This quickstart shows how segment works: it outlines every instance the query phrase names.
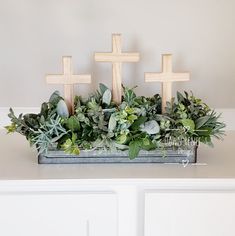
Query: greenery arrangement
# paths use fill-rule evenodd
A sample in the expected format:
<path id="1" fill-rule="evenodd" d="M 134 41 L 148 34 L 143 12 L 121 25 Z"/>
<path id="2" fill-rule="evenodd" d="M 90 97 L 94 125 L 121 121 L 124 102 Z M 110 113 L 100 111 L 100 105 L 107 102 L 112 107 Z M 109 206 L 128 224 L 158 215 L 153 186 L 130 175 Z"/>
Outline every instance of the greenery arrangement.
<path id="1" fill-rule="evenodd" d="M 100 149 L 115 150 L 129 150 L 129 157 L 132 159 L 138 156 L 140 150 L 164 149 L 168 146 L 184 145 L 190 141 L 199 142 L 212 145 L 212 137 L 221 139 L 224 134 L 223 129 L 226 125 L 219 121 L 220 115 L 218 115 L 199 99 L 198 99 L 184 91 L 184 94 L 177 92 L 177 100 L 173 99 L 167 105 L 165 114 L 161 114 L 161 98 L 158 94 L 152 97 L 137 96 L 133 89 L 123 88 L 123 97 L 121 105 L 117 105 L 112 102 L 112 93 L 105 85 L 100 84 L 99 89 L 86 100 L 84 100 L 80 97 L 76 97 L 75 102 L 75 114 L 70 117 L 66 104 L 58 91 L 53 93 L 48 102 L 42 104 L 40 114 L 21 114 L 17 118 L 11 108 L 9 115 L 12 123 L 6 127 L 9 133 L 17 132 L 25 136 L 31 145 L 35 145 L 40 153 L 53 149 L 63 150 L 67 153 L 79 155 L 81 149 L 90 150 Z"/>

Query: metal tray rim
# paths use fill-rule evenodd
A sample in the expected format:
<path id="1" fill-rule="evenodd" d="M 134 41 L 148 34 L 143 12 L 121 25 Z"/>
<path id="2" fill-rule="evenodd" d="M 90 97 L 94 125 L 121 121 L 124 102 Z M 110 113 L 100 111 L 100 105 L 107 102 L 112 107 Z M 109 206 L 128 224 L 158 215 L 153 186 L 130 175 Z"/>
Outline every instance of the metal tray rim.
<path id="1" fill-rule="evenodd" d="M 197 162 L 197 152 L 198 146 L 196 145 L 183 151 L 189 152 L 187 154 L 179 152 L 179 151 L 171 149 L 166 150 L 166 155 L 164 158 L 162 150 L 145 151 L 141 151 L 138 157 L 134 159 L 130 160 L 128 156 L 128 152 L 119 151 L 119 153 L 115 153 L 115 156 L 112 152 L 104 154 L 94 155 L 98 152 L 90 152 L 91 156 L 89 156 L 87 151 L 82 153 L 83 155 L 76 156 L 74 155 L 66 154 L 62 151 L 52 151 L 45 154 L 38 154 L 38 163 L 41 164 L 88 164 L 103 163 L 101 164 L 110 163 L 180 163 L 184 162 L 195 163 Z M 84 157 L 84 153 L 86 154 Z"/>

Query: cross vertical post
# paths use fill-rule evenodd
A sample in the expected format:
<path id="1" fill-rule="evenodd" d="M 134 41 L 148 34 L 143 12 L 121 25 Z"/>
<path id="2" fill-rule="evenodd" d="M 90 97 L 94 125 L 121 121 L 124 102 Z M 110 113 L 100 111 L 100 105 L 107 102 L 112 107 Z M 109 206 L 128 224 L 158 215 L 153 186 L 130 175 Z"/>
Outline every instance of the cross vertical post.
<path id="1" fill-rule="evenodd" d="M 120 62 L 113 62 L 112 66 L 113 80 L 112 85 L 113 97 L 113 101 L 114 101 L 119 104 L 121 103 L 122 89 L 122 63 Z M 121 54 L 121 46 L 122 44 L 121 39 L 121 35 L 113 35 L 112 40 L 112 52 L 115 54 Z"/>
<path id="2" fill-rule="evenodd" d="M 68 107 L 70 107 L 71 112 L 73 113 L 74 95 L 74 85 L 72 84 L 64 84 L 64 98 L 66 103 Z M 72 58 L 70 57 L 63 57 L 63 69 L 64 75 L 67 81 L 71 80 L 72 72 Z"/>
<path id="3" fill-rule="evenodd" d="M 165 111 L 166 103 L 171 101 L 172 95 L 172 82 L 165 80 L 167 81 L 162 82 L 162 107 L 164 113 Z M 168 74 L 172 73 L 172 56 L 170 55 L 164 55 L 162 58 L 162 72 Z"/>

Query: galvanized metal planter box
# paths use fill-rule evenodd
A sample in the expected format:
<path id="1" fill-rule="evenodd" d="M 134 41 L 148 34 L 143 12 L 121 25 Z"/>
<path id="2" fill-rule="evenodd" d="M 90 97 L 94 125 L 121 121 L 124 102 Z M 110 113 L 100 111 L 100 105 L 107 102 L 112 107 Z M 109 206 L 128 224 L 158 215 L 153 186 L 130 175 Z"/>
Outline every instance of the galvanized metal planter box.
<path id="1" fill-rule="evenodd" d="M 188 149 L 175 149 L 169 148 L 163 151 L 159 150 L 147 151 L 140 151 L 139 156 L 132 160 L 129 159 L 128 155 L 128 151 L 117 151 L 113 152 L 101 150 L 89 151 L 82 150 L 79 156 L 67 154 L 62 151 L 49 151 L 46 153 L 38 155 L 38 164 L 80 164 L 85 163 L 83 164 L 96 163 L 185 163 L 185 162 L 189 163 L 193 163 L 197 162 L 197 145 L 192 146 L 186 148 Z"/>

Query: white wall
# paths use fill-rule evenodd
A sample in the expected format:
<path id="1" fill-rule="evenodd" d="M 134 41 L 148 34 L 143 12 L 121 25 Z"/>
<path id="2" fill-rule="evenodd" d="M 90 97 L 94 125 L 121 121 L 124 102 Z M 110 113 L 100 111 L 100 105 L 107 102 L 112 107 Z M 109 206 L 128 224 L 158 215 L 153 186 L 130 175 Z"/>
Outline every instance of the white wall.
<path id="1" fill-rule="evenodd" d="M 7 106 L 25 106 L 37 107 L 56 89 L 63 89 L 59 86 L 46 85 L 44 77 L 45 73 L 59 73 L 61 69 L 61 56 L 70 54 L 74 59 L 74 68 L 76 73 L 92 73 L 93 79 L 93 86 L 83 85 L 76 92 L 85 95 L 90 92 L 101 82 L 111 85 L 111 65 L 93 62 L 93 52 L 98 51 L 111 51 L 111 32 L 118 32 L 123 34 L 123 50 L 140 51 L 141 61 L 137 65 L 124 65 L 124 83 L 129 86 L 139 85 L 138 94 L 151 95 L 160 91 L 160 84 L 144 84 L 144 72 L 159 71 L 161 67 L 160 61 L 162 53 L 174 53 L 174 71 L 181 71 L 188 70 L 192 72 L 191 82 L 179 83 L 173 87 L 179 90 L 193 90 L 196 96 L 203 98 L 210 105 L 217 108 L 235 108 L 235 16 L 234 12 L 235 6 L 235 0 L 113 0 L 6 0 L 0 0 L 0 107 Z"/>

